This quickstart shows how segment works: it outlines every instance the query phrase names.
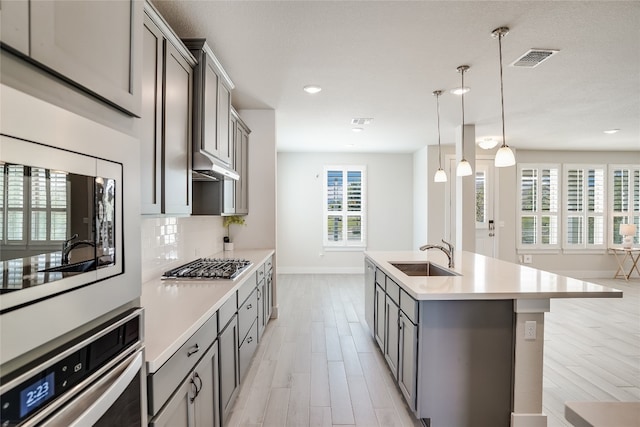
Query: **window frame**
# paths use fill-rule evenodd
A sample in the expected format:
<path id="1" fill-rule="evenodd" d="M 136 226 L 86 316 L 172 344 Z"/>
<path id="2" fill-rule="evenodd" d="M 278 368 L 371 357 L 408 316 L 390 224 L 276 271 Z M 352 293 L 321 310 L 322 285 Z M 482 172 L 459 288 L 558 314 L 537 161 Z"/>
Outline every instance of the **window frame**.
<path id="1" fill-rule="evenodd" d="M 571 164 L 562 164 L 562 185 L 564 197 L 562 199 L 562 247 L 564 252 L 579 251 L 600 251 L 606 249 L 608 243 L 607 236 L 607 208 L 606 204 L 608 199 L 607 190 L 607 164 Z M 602 170 L 602 185 L 603 199 L 602 212 L 590 212 L 588 208 L 589 204 L 588 170 Z M 581 190 L 583 194 L 580 211 L 569 211 L 569 173 L 574 170 L 578 170 L 582 171 L 582 175 Z M 588 225 L 590 217 L 598 217 L 602 218 L 603 229 L 602 232 L 602 243 L 598 244 L 594 244 L 588 243 Z M 581 226 L 582 239 L 581 243 L 568 243 L 569 233 L 568 221 L 570 217 L 577 217 L 582 219 Z"/>
<path id="2" fill-rule="evenodd" d="M 323 215 L 322 223 L 323 243 L 325 250 L 342 250 L 346 251 L 353 250 L 364 250 L 367 246 L 367 198 L 366 165 L 325 165 L 323 169 L 323 189 L 322 193 Z M 329 171 L 342 171 L 343 179 L 342 204 L 342 209 L 338 211 L 328 209 L 329 188 L 328 183 L 328 175 Z M 348 193 L 346 187 L 349 172 L 360 172 L 361 176 L 360 211 L 349 211 L 347 202 L 348 198 Z M 328 216 L 341 215 L 344 226 L 342 228 L 342 239 L 336 242 L 328 240 Z M 361 228 L 361 239 L 357 241 L 348 240 L 348 216 L 360 216 Z"/>
<path id="3" fill-rule="evenodd" d="M 622 223 L 635 223 L 637 229 L 634 241 L 634 247 L 640 243 L 640 197 L 634 200 L 634 175 L 638 181 L 637 185 L 640 187 L 640 165 L 636 164 L 610 164 L 607 173 L 608 178 L 607 191 L 608 208 L 607 212 L 609 218 L 606 222 L 607 231 L 609 235 L 606 243 L 610 246 L 621 246 L 622 242 L 621 237 L 615 227 L 615 218 L 622 217 Z M 614 176 L 615 170 L 629 170 L 630 176 L 627 189 L 629 193 L 629 201 L 628 210 L 614 211 L 614 195 L 615 191 L 614 187 L 615 181 Z M 615 241 L 616 236 L 620 237 L 620 243 Z"/>
<path id="4" fill-rule="evenodd" d="M 518 164 L 517 175 L 517 185 L 516 189 L 517 193 L 516 228 L 517 229 L 516 236 L 517 237 L 516 248 L 517 253 L 553 252 L 557 252 L 561 250 L 562 221 L 561 217 L 562 195 L 562 165 L 555 163 L 522 163 Z M 536 242 L 533 244 L 526 244 L 522 242 L 522 218 L 525 216 L 533 216 L 538 224 L 542 224 L 542 217 L 549 216 L 556 216 L 557 228 L 555 232 L 555 239 L 556 243 L 542 243 L 542 225 L 536 225 L 535 229 L 536 237 Z M 541 202 L 542 194 L 541 188 L 542 176 L 541 171 L 547 169 L 556 169 L 558 180 L 557 185 L 557 193 L 555 203 L 556 207 L 556 211 L 543 211 Z M 537 171 L 536 180 L 537 191 L 536 198 L 536 209 L 533 211 L 525 211 L 522 209 L 523 205 L 522 188 L 522 172 L 526 169 L 534 169 Z"/>

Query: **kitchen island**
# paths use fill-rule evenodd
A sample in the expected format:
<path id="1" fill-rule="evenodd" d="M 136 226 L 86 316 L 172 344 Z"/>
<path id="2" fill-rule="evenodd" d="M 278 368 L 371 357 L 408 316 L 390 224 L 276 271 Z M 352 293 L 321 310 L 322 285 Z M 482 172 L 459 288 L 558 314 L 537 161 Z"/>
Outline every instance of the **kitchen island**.
<path id="1" fill-rule="evenodd" d="M 595 284 L 467 252 L 454 253 L 455 267 L 446 269 L 448 259 L 441 251 L 403 251 L 399 252 L 365 252 L 365 314 L 366 320 L 409 406 L 417 417 L 429 426 L 490 426 L 535 427 L 547 425 L 542 409 L 542 390 L 544 327 L 544 313 L 550 311 L 550 300 L 554 298 L 621 298 L 623 292 Z"/>

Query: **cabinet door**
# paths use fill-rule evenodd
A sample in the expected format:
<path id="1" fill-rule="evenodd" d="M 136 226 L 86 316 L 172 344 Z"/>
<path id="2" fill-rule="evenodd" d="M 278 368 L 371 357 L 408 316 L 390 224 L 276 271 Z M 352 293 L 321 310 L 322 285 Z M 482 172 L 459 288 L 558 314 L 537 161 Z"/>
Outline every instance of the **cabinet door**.
<path id="1" fill-rule="evenodd" d="M 191 208 L 192 186 L 191 171 L 191 101 L 193 69 L 170 43 L 166 43 L 164 72 L 165 78 L 165 83 L 163 109 L 164 113 L 163 162 L 163 212 L 175 214 L 191 214 Z"/>
<path id="2" fill-rule="evenodd" d="M 143 18 L 143 2 L 134 0 L 122 1 L 30 1 L 30 57 L 62 76 L 95 94 L 99 97 L 133 115 L 140 116 L 141 96 L 140 91 L 141 77 L 140 79 Z"/>
<path id="3" fill-rule="evenodd" d="M 204 60 L 204 101 L 203 110 L 200 115 L 203 121 L 203 139 L 201 142 L 201 148 L 208 153 L 216 157 L 219 157 L 219 148 L 217 124 L 218 114 L 218 98 L 219 78 L 213 66 L 213 64 L 206 54 L 202 54 L 201 58 Z"/>
<path id="4" fill-rule="evenodd" d="M 233 155 L 233 144 L 229 138 L 229 125 L 231 101 L 231 94 L 229 89 L 223 84 L 222 79 L 218 78 L 218 116 L 217 129 L 218 133 L 217 137 L 218 143 L 218 158 L 231 166 L 233 165 L 232 159 Z"/>
<path id="5" fill-rule="evenodd" d="M 380 286 L 376 285 L 375 290 L 375 295 L 374 330 L 374 336 L 378 345 L 380 349 L 384 352 L 385 332 L 385 309 L 386 305 L 385 301 L 386 295 L 384 291 Z"/>
<path id="6" fill-rule="evenodd" d="M 273 305 L 273 272 L 270 268 L 265 277 L 266 282 L 265 285 L 266 300 L 265 303 L 265 327 L 271 317 Z"/>
<path id="7" fill-rule="evenodd" d="M 375 326 L 374 325 L 375 297 L 375 265 L 367 259 L 365 259 L 364 293 L 365 301 L 364 300 L 365 318 L 366 322 L 369 327 L 370 331 L 374 331 Z"/>
<path id="8" fill-rule="evenodd" d="M 418 341 L 417 328 L 400 310 L 399 321 L 399 345 L 398 380 L 399 385 L 411 409 L 415 411 L 416 405 L 416 391 L 417 359 L 417 343 Z"/>
<path id="9" fill-rule="evenodd" d="M 196 367 L 193 374 L 194 380 L 198 388 L 198 393 L 194 403 L 195 423 L 196 427 L 220 427 L 219 410 L 219 374 L 218 370 L 219 362 L 218 342 L 216 341 L 210 348 Z"/>
<path id="10" fill-rule="evenodd" d="M 194 426 L 194 406 L 193 404 L 196 393 L 196 385 L 191 374 L 179 387 L 159 413 L 150 422 L 150 427 L 189 427 Z"/>
<path id="11" fill-rule="evenodd" d="M 258 339 L 260 340 L 263 332 L 265 328 L 267 320 L 266 317 L 267 310 L 266 303 L 266 292 L 265 294 L 266 286 L 266 281 L 264 280 L 258 284 Z"/>
<path id="12" fill-rule="evenodd" d="M 239 384 L 238 341 L 238 334 L 237 317 L 235 314 L 231 321 L 220 334 L 218 339 L 219 343 L 220 402 L 221 412 L 221 425 L 224 425 L 226 421 L 234 400 L 237 388 Z"/>
<path id="13" fill-rule="evenodd" d="M 29 1 L 2 0 L 0 3 L 0 40 L 6 45 L 25 55 L 29 55 Z"/>
<path id="14" fill-rule="evenodd" d="M 141 131 L 140 148 L 141 170 L 141 214 L 157 214 L 161 212 L 162 121 L 162 85 L 164 38 L 157 26 L 153 23 L 146 13 L 143 30 L 142 84 Z"/>
<path id="15" fill-rule="evenodd" d="M 399 308 L 391 298 L 387 294 L 385 301 L 385 337 L 384 354 L 391 371 L 396 379 L 398 375 L 398 362 L 399 340 Z"/>
<path id="16" fill-rule="evenodd" d="M 248 214 L 248 162 L 249 132 L 238 122 L 236 134 L 235 151 L 235 168 L 240 177 L 236 185 L 236 213 Z"/>

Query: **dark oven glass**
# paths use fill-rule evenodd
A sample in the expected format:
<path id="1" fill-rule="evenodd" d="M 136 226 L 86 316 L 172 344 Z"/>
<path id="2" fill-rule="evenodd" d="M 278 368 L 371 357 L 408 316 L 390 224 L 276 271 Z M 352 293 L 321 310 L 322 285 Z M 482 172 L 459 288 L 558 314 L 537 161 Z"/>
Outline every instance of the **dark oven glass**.
<path id="1" fill-rule="evenodd" d="M 93 427 L 111 427 L 115 426 L 122 427 L 138 427 L 142 425 L 141 402 L 141 384 L 140 373 L 139 371 L 134 380 L 132 381 L 104 415 L 98 421 Z"/>
<path id="2" fill-rule="evenodd" d="M 20 164 L 0 162 L 0 260 L 3 268 L 0 274 L 0 292 L 5 293 L 51 282 L 114 264 L 116 255 L 115 244 L 115 180 Z"/>

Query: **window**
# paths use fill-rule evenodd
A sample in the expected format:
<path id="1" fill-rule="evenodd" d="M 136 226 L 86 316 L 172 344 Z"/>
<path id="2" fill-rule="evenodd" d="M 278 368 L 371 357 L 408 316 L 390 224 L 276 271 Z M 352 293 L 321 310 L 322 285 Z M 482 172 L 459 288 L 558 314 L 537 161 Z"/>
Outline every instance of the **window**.
<path id="1" fill-rule="evenodd" d="M 620 225 L 626 223 L 631 223 L 635 224 L 638 230 L 634 240 L 635 245 L 639 243 L 640 225 L 640 166 L 636 165 L 610 165 L 610 171 L 609 178 L 610 182 L 609 189 L 609 193 L 610 219 L 608 223 L 608 228 L 610 232 L 609 244 L 618 245 L 622 245 L 622 237 L 619 233 Z"/>
<path id="2" fill-rule="evenodd" d="M 519 208 L 519 219 L 518 223 L 519 233 L 518 249 L 553 249 L 559 247 L 559 226 L 558 222 L 559 214 L 559 165 L 532 165 L 520 164 L 518 175 L 519 198 L 518 202 Z"/>
<path id="3" fill-rule="evenodd" d="M 324 214 L 323 226 L 324 246 L 329 247 L 356 247 L 361 248 L 366 246 L 366 170 L 364 166 L 327 166 L 324 170 L 324 190 L 323 194 Z"/>
<path id="4" fill-rule="evenodd" d="M 485 170 L 477 170 L 475 176 L 475 186 L 476 202 L 475 206 L 476 210 L 476 227 L 483 225 L 487 220 L 487 200 L 486 193 L 487 175 Z"/>
<path id="5" fill-rule="evenodd" d="M 601 249 L 605 247 L 605 165 L 564 165 L 564 190 L 565 194 L 564 213 L 564 234 L 563 249 Z"/>

